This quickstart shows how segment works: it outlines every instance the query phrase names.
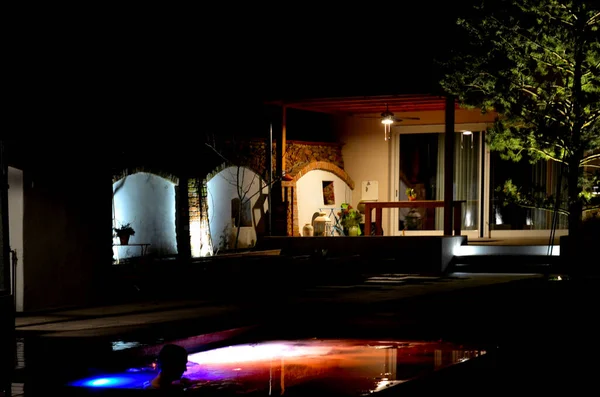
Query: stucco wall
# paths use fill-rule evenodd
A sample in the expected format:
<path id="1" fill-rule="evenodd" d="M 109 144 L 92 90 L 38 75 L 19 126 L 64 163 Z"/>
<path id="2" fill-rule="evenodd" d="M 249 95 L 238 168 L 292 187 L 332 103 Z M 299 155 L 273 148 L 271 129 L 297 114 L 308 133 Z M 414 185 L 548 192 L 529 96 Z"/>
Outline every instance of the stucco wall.
<path id="1" fill-rule="evenodd" d="M 177 254 L 177 249 L 175 223 L 175 183 L 150 173 L 140 172 L 128 176 L 118 181 L 113 184 L 114 198 L 114 210 L 116 226 L 130 222 L 136 234 L 131 237 L 129 243 L 139 243 L 150 244 L 147 252 L 161 256 Z M 115 257 L 122 259 L 141 255 L 141 248 L 136 246 L 126 246 L 124 247 L 115 247 Z M 119 245 L 119 240 L 115 237 L 114 243 Z"/>
<path id="2" fill-rule="evenodd" d="M 234 247 L 235 230 L 232 223 L 231 200 L 238 197 L 237 186 L 241 186 L 245 193 L 245 197 L 251 199 L 250 206 L 255 226 L 261 221 L 261 216 L 268 208 L 255 208 L 258 202 L 266 206 L 268 202 L 260 200 L 262 195 L 257 193 L 262 185 L 263 193 L 267 195 L 267 189 L 259 176 L 248 168 L 240 167 L 240 174 L 237 167 L 227 167 L 210 179 L 207 183 L 209 224 L 214 249 L 229 249 Z M 256 232 L 255 227 L 241 227 L 238 243 L 238 248 L 244 248 L 252 246 L 256 241 Z"/>
<path id="3" fill-rule="evenodd" d="M 331 208 L 337 213 L 342 203 L 347 202 L 352 202 L 352 190 L 346 183 L 346 182 L 334 174 L 330 172 L 322 170 L 313 170 L 302 176 L 296 183 L 298 208 L 298 223 L 301 234 L 302 228 L 306 223 L 311 223 L 313 214 L 322 207 L 329 217 Z M 323 197 L 322 181 L 333 181 L 334 187 L 335 205 L 325 205 Z"/>
<path id="4" fill-rule="evenodd" d="M 392 153 L 390 141 L 384 141 L 384 128 L 377 117 L 369 118 L 351 116 L 349 117 L 340 117 L 335 124 L 336 132 L 339 141 L 342 145 L 342 152 L 345 170 L 354 181 L 359 188 L 353 198 L 352 205 L 356 206 L 361 199 L 360 188 L 362 181 L 377 181 L 379 201 L 393 201 L 392 193 L 390 189 L 390 172 L 392 165 Z M 411 112 L 395 114 L 396 118 L 409 117 L 419 117 L 421 120 L 408 120 L 394 125 L 414 125 L 445 124 L 445 111 L 428 111 L 426 112 Z M 482 115 L 480 111 L 475 110 L 457 109 L 455 115 L 455 123 L 467 123 L 490 122 L 494 121 L 495 113 Z M 390 230 L 390 219 L 384 212 L 384 219 L 383 226 L 384 232 Z"/>

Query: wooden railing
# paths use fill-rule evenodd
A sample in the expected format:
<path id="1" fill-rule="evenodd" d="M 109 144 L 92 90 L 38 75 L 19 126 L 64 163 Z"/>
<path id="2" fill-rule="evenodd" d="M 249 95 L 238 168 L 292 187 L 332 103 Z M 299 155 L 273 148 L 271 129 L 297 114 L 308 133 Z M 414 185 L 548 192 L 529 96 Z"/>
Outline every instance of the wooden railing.
<path id="1" fill-rule="evenodd" d="M 382 224 L 382 208 L 415 208 L 419 207 L 424 208 L 433 208 L 444 207 L 445 203 L 444 201 L 432 200 L 415 200 L 413 201 L 374 202 L 364 202 L 365 206 L 365 220 L 364 231 L 365 236 L 371 236 L 372 210 L 375 209 L 375 235 L 383 235 L 381 224 Z M 466 202 L 466 200 L 457 200 L 452 202 L 453 210 L 453 225 L 454 235 L 459 236 L 461 233 L 462 211 L 462 204 Z"/>

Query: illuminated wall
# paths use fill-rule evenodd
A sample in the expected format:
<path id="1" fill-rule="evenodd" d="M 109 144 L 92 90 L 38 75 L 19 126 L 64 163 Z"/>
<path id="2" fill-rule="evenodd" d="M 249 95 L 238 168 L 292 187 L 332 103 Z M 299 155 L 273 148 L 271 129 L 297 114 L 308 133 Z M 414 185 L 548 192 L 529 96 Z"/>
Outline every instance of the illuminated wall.
<path id="1" fill-rule="evenodd" d="M 148 253 L 163 256 L 173 255 L 177 254 L 177 249 L 175 223 L 175 184 L 161 177 L 149 173 L 139 172 L 121 179 L 113 184 L 114 199 L 113 206 L 114 219 L 117 226 L 129 222 L 135 231 L 135 235 L 130 238 L 130 244 L 142 243 L 149 244 Z M 122 247 L 113 247 L 115 259 L 120 259 L 139 256 L 141 252 L 141 248 L 137 246 L 126 246 Z M 119 245 L 119 240 L 115 238 L 114 243 Z"/>
<path id="2" fill-rule="evenodd" d="M 352 191 L 346 182 L 331 172 L 320 170 L 312 170 L 304 175 L 298 180 L 296 185 L 298 214 L 298 224 L 301 232 L 303 226 L 307 223 L 311 223 L 313 214 L 323 208 L 329 217 L 332 208 L 336 215 L 339 210 L 343 202 L 352 203 Z M 323 181 L 333 181 L 334 190 L 335 204 L 331 205 L 325 204 L 323 194 Z"/>
<path id="3" fill-rule="evenodd" d="M 260 186 L 264 186 L 260 176 L 249 169 L 241 166 L 238 178 L 237 167 L 227 167 L 210 179 L 207 184 L 208 190 L 208 212 L 211 236 L 214 249 L 226 249 L 234 247 L 234 237 L 235 229 L 232 222 L 231 200 L 238 197 L 237 188 L 239 184 L 245 193 L 245 197 L 250 199 L 250 204 L 254 225 L 260 222 L 260 215 L 266 211 L 266 207 L 257 210 L 256 206 L 262 202 L 259 192 Z M 256 231 L 254 226 L 240 228 L 238 248 L 246 248 L 252 246 L 256 241 Z M 263 187 L 263 193 L 267 194 L 267 188 Z M 263 204 L 267 205 L 266 199 Z"/>
<path id="4" fill-rule="evenodd" d="M 207 195 L 207 185 L 206 181 L 193 178 L 188 180 L 188 196 L 190 231 L 190 248 L 192 257 L 201 257 L 210 256 L 214 253 L 212 240 L 209 232 L 208 219 L 208 210 L 206 201 Z"/>
<path id="5" fill-rule="evenodd" d="M 393 163 L 391 141 L 385 141 L 383 126 L 378 118 L 341 117 L 337 121 L 338 140 L 344 143 L 342 150 L 344 162 L 344 170 L 357 182 L 373 180 L 378 181 L 378 193 L 379 201 L 395 200 L 390 183 L 390 173 Z M 397 113 L 395 117 L 419 117 L 421 120 L 406 120 L 401 126 L 445 124 L 445 111 L 434 111 Z M 456 109 L 455 123 L 479 123 L 492 122 L 496 115 L 493 111 L 483 115 L 477 110 Z M 386 215 L 385 209 L 382 226 L 384 231 L 392 229 L 391 216 Z M 352 205 L 356 206 L 361 199 L 361 194 L 356 194 Z M 398 126 L 394 126 L 391 131 L 394 132 Z"/>

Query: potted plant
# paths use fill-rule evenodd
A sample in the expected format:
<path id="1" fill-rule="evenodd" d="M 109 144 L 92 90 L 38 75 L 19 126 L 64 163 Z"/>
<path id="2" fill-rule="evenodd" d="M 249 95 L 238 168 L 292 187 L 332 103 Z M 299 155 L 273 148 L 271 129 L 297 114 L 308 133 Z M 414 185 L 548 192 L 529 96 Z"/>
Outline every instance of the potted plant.
<path id="1" fill-rule="evenodd" d="M 416 191 L 412 188 L 407 188 L 406 190 L 406 194 L 408 198 L 409 201 L 413 201 L 416 200 L 417 195 Z"/>
<path id="2" fill-rule="evenodd" d="M 343 227 L 343 231 L 346 236 L 360 236 L 362 233 L 360 229 L 360 223 L 362 219 L 362 214 L 358 210 L 353 208 L 350 204 L 344 202 L 341 206 L 341 211 L 337 213 L 342 227 Z"/>
<path id="3" fill-rule="evenodd" d="M 125 223 L 127 224 L 124 224 L 119 227 L 114 228 L 114 231 L 117 237 L 119 237 L 121 245 L 128 245 L 130 236 L 135 235 L 135 232 L 130 223 Z"/>

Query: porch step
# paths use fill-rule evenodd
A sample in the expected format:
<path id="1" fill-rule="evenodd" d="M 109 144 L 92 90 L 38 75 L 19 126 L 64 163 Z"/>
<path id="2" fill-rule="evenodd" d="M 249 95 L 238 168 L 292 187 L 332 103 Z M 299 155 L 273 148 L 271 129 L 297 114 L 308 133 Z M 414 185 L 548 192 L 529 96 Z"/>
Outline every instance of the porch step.
<path id="1" fill-rule="evenodd" d="M 489 245 L 467 244 L 463 244 L 455 249 L 454 255 L 460 257 L 483 255 L 506 255 L 513 256 L 517 255 L 530 256 L 545 256 L 549 255 L 556 256 L 560 256 L 560 246 L 558 245 L 506 245 Z"/>
<path id="2" fill-rule="evenodd" d="M 511 254 L 493 253 L 489 254 L 454 256 L 452 261 L 447 271 L 452 272 L 485 273 L 529 273 L 546 274 L 559 271 L 560 257 L 556 255 L 522 254 Z"/>

